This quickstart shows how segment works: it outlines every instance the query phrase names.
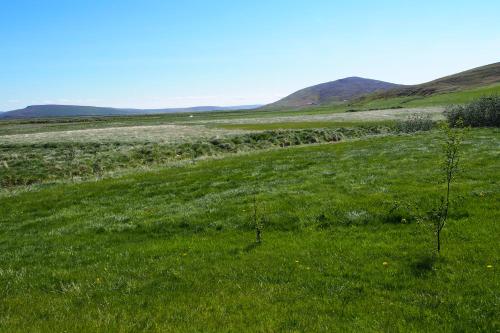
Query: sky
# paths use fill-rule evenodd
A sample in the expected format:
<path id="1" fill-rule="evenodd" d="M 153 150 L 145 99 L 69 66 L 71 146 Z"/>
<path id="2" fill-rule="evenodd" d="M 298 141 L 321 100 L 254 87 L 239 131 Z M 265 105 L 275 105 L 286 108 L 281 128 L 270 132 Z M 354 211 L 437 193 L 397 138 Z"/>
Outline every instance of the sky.
<path id="1" fill-rule="evenodd" d="M 405 84 L 420 83 L 468 69 L 500 61 L 500 0 L 432 0 L 407 1 L 403 0 L 352 1 L 314 0 L 26 0 L 0 0 L 0 110 L 5 111 L 36 104 L 73 104 L 121 107 L 153 108 L 210 105 L 224 106 L 269 103 L 307 86 L 351 76 L 358 76 Z"/>

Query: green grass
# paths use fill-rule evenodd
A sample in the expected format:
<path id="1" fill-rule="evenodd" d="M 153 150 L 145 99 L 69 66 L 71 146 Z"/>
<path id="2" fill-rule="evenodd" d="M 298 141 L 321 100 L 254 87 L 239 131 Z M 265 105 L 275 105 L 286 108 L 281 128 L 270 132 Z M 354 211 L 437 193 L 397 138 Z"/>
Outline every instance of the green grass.
<path id="1" fill-rule="evenodd" d="M 499 156 L 500 132 L 495 129 L 473 129 L 465 142 L 462 172 L 453 187 L 454 198 L 461 198 L 452 208 L 449 225 L 444 229 L 442 255 L 434 261 L 432 232 L 414 221 L 417 211 L 424 212 L 432 208 L 442 186 L 438 183 L 439 141 L 437 132 L 372 138 L 330 145 L 318 145 L 266 151 L 212 160 L 114 179 L 75 184 L 59 184 L 0 197 L 0 332 L 47 331 L 196 331 L 211 332 L 240 331 L 413 331 L 442 332 L 471 331 L 494 332 L 500 329 L 498 316 L 499 278 Z M 262 245 L 254 246 L 254 232 L 249 225 L 252 199 L 256 187 L 261 211 L 266 212 Z M 415 203 L 417 209 L 394 214 L 389 211 L 395 200 Z"/>
<path id="2" fill-rule="evenodd" d="M 30 143 L 23 138 L 15 140 L 11 143 L 0 143 L 0 189 L 65 180 L 77 180 L 93 178 L 100 178 L 119 173 L 155 168 L 181 161 L 190 160 L 218 155 L 243 152 L 274 147 L 284 147 L 315 143 L 334 142 L 348 138 L 393 133 L 398 130 L 394 127 L 375 126 L 350 127 L 327 129 L 278 130 L 194 139 L 173 143 L 163 142 L 154 136 L 144 141 L 119 141 L 119 137 L 110 141 L 102 140 L 73 142 L 65 140 L 58 141 L 51 137 L 43 138 L 38 142 Z"/>

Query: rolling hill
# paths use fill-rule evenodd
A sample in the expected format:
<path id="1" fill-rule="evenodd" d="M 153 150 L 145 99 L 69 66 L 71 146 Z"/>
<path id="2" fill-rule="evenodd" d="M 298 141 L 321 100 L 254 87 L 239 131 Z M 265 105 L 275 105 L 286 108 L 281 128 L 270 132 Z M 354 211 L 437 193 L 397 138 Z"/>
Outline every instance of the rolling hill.
<path id="1" fill-rule="evenodd" d="M 302 89 L 274 103 L 264 106 L 267 108 L 294 107 L 305 107 L 309 106 L 331 104 L 336 103 L 340 103 L 354 99 L 364 95 L 380 91 L 385 91 L 402 86 L 393 83 L 357 77 L 349 77 L 338 80 L 317 85 Z"/>
<path id="2" fill-rule="evenodd" d="M 156 114 L 166 113 L 187 112 L 203 112 L 221 110 L 229 110 L 252 109 L 257 108 L 261 105 L 250 105 L 223 107 L 217 106 L 203 106 L 183 108 L 148 109 L 118 108 L 89 106 L 67 105 L 34 105 L 26 107 L 26 108 L 0 113 L 0 119 L 33 118 L 58 117 L 89 116 L 102 116 L 125 115 L 133 115 Z"/>
<path id="3" fill-rule="evenodd" d="M 465 71 L 459 73 L 434 80 L 426 83 L 415 85 L 401 87 L 383 92 L 380 92 L 366 97 L 371 99 L 413 96 L 426 96 L 443 93 L 450 93 L 460 91 L 469 90 L 480 87 L 492 85 L 500 82 L 500 62 L 495 63 Z"/>
<path id="4" fill-rule="evenodd" d="M 482 93 L 481 91 L 487 92 L 491 90 L 500 91 L 500 62 L 498 62 L 434 80 L 429 82 L 416 85 L 399 85 L 382 81 L 353 77 L 346 78 L 309 87 L 298 91 L 274 103 L 264 106 L 265 109 L 298 108 L 344 104 L 353 105 L 362 107 L 371 105 L 376 107 L 397 106 L 400 102 L 407 103 L 408 101 L 402 99 L 418 99 L 435 98 L 441 96 L 446 96 L 450 98 L 436 98 L 445 102 L 463 102 L 461 97 L 455 94 L 464 92 L 472 97 Z"/>

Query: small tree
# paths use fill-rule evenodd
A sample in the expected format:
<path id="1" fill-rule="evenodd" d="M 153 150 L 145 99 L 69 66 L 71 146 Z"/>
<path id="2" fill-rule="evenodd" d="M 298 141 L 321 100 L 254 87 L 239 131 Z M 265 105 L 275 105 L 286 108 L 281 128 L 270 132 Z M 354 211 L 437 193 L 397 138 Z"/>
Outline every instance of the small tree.
<path id="1" fill-rule="evenodd" d="M 450 128 L 448 124 L 443 124 L 442 129 L 445 136 L 443 147 L 444 159 L 442 163 L 441 170 L 444 173 L 446 186 L 446 190 L 445 195 L 441 197 L 440 205 L 432 211 L 432 219 L 434 223 L 437 245 L 437 252 L 439 253 L 441 249 L 441 232 L 445 225 L 449 214 L 450 202 L 451 183 L 455 179 L 456 175 L 459 170 L 460 150 L 463 137 L 463 130 Z M 457 124 L 459 128 L 464 123 L 459 120 Z"/>
<path id="2" fill-rule="evenodd" d="M 263 223 L 262 219 L 259 215 L 258 207 L 258 203 L 257 199 L 256 194 L 254 194 L 253 199 L 253 215 L 252 213 L 253 226 L 255 230 L 256 234 L 256 243 L 261 243 L 262 239 L 261 237 L 262 235 Z"/>

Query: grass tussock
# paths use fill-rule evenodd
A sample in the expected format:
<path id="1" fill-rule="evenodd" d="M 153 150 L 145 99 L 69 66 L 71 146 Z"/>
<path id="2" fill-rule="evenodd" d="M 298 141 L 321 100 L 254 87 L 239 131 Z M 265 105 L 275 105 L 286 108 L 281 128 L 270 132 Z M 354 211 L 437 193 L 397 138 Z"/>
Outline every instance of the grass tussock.
<path id="1" fill-rule="evenodd" d="M 412 133 L 420 131 L 427 131 L 432 129 L 435 127 L 435 123 L 429 114 L 424 114 L 414 113 L 409 116 L 403 120 L 398 120 L 396 123 L 396 128 L 398 132 L 405 133 Z"/>

